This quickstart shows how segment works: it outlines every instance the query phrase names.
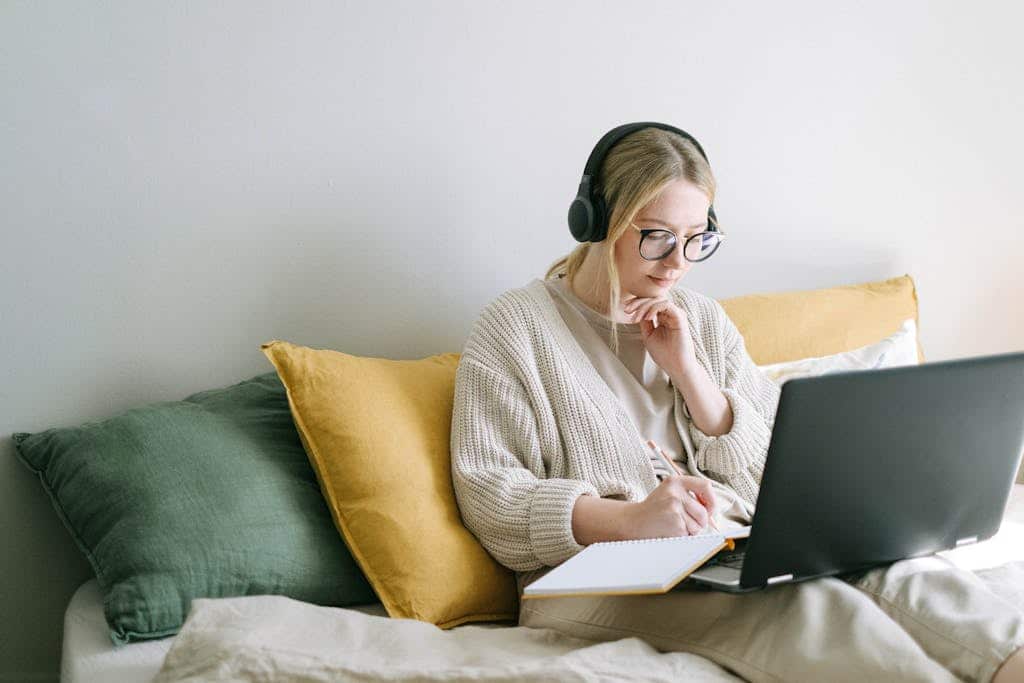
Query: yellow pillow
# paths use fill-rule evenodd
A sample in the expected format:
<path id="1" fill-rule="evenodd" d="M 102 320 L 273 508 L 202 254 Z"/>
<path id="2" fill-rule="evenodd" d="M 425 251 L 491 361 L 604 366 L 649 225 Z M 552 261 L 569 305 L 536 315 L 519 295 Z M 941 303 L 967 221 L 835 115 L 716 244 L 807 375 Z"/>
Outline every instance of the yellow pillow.
<path id="1" fill-rule="evenodd" d="M 919 331 L 918 302 L 914 283 L 909 274 L 884 280 L 822 289 L 744 295 L 719 301 L 742 335 L 749 355 L 759 365 L 830 355 L 872 344 L 894 333 L 905 319 L 913 317 Z M 918 334 L 918 356 L 921 363 L 925 362 Z"/>
<path id="2" fill-rule="evenodd" d="M 418 619 L 447 629 L 469 621 L 515 621 L 517 610 L 516 574 L 493 559 L 463 524 L 451 483 L 450 436 L 455 376 L 460 354 L 446 353 L 417 360 L 396 360 L 355 356 L 336 351 L 312 349 L 277 340 L 260 345 L 285 385 L 294 421 L 336 525 L 351 552 L 391 617 Z"/>

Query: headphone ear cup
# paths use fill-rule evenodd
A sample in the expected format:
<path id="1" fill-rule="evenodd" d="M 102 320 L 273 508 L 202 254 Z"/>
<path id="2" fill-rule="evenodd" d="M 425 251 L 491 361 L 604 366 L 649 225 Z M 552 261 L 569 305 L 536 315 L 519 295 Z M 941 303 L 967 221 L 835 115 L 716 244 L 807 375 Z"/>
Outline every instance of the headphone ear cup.
<path id="1" fill-rule="evenodd" d="M 592 197 L 593 211 L 592 231 L 590 241 L 595 242 L 602 242 L 607 236 L 607 214 L 604 199 L 599 193 Z"/>
<path id="2" fill-rule="evenodd" d="M 568 221 L 571 233 L 578 242 L 588 242 L 593 232 L 594 218 L 594 209 L 589 199 L 580 193 L 573 201 L 570 206 L 568 214 Z"/>

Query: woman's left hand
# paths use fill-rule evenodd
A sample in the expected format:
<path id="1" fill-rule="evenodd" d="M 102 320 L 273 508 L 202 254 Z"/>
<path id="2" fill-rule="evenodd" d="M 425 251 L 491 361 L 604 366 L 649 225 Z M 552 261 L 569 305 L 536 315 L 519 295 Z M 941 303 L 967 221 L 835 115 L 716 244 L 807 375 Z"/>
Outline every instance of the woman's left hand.
<path id="1" fill-rule="evenodd" d="M 666 297 L 633 297 L 626 299 L 623 309 L 627 314 L 632 314 L 632 322 L 640 321 L 643 342 L 652 359 L 672 378 L 677 378 L 697 367 L 694 344 L 687 320 L 686 312 Z"/>

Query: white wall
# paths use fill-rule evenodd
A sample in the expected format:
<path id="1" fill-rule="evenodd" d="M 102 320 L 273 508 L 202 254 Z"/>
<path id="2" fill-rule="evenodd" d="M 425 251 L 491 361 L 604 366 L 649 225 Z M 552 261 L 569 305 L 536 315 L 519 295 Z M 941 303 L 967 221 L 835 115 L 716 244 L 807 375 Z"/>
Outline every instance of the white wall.
<path id="1" fill-rule="evenodd" d="M 920 2 L 817 3 L 543 2 L 7 2 L 0 6 L 0 328 L 6 359 L 0 377 L 0 434 L 76 424 L 149 401 L 173 399 L 271 370 L 258 345 L 272 338 L 400 359 L 459 349 L 478 310 L 503 290 L 526 283 L 574 245 L 564 219 L 587 155 L 601 133 L 628 120 L 665 120 L 694 133 L 706 148 L 721 187 L 715 206 L 731 241 L 711 261 L 691 272 L 685 284 L 720 298 L 749 292 L 832 286 L 911 273 L 919 287 L 922 343 L 929 360 L 1024 349 L 1022 176 L 1020 4 Z M 6 435 L 0 443 L 0 635 L 0 680 L 55 675 L 62 608 L 89 572 L 39 486 L 18 464 Z"/>

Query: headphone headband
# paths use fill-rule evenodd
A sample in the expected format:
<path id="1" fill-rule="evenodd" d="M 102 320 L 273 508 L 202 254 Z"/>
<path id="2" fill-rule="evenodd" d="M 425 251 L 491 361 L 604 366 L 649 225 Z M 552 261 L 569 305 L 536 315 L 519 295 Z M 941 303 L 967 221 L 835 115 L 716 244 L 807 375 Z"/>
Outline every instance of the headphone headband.
<path id="1" fill-rule="evenodd" d="M 634 122 L 617 126 L 603 135 L 593 149 L 587 160 L 577 195 L 570 207 L 568 217 L 570 231 L 578 242 L 600 242 L 606 238 L 608 218 L 603 197 L 597 189 L 597 176 L 606 155 L 615 144 L 624 137 L 635 131 L 643 128 L 652 127 L 675 133 L 691 141 L 709 164 L 708 158 L 699 142 L 688 133 L 671 125 L 658 122 Z M 709 207 L 709 231 L 717 231 L 717 220 L 713 207 Z"/>

